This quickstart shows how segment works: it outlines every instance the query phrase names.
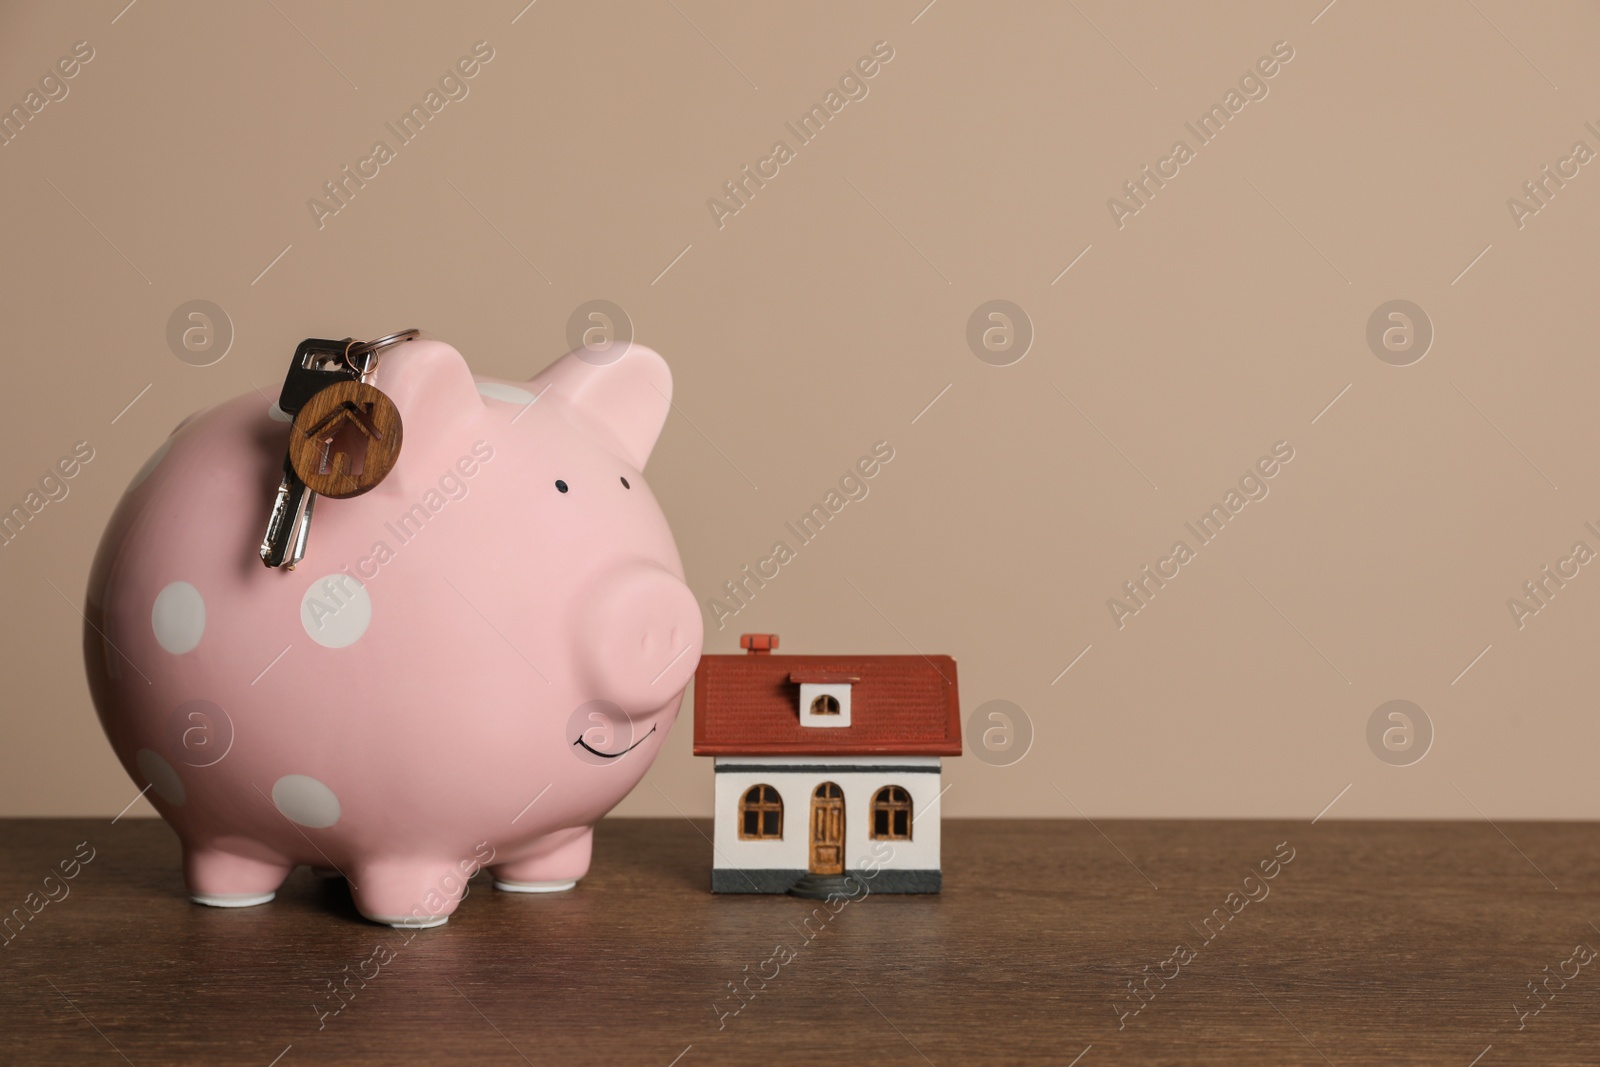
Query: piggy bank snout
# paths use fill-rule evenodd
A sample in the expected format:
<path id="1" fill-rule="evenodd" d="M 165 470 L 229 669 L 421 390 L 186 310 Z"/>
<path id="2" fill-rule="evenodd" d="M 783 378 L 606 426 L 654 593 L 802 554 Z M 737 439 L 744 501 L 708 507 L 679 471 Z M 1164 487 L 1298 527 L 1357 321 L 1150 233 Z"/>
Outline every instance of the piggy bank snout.
<path id="1" fill-rule="evenodd" d="M 648 564 L 631 564 L 605 577 L 580 604 L 576 621 L 577 646 L 584 651 L 583 680 L 595 698 L 611 701 L 628 714 L 646 714 L 666 704 L 682 691 L 697 668 L 703 641 L 703 625 L 697 602 L 685 582 L 660 567 Z"/>

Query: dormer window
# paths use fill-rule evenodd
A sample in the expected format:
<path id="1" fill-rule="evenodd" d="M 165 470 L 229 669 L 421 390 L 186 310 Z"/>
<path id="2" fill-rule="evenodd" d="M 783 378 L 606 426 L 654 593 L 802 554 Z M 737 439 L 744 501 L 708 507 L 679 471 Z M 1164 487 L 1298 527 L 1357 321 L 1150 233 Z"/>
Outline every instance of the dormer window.
<path id="1" fill-rule="evenodd" d="M 799 686 L 797 711 L 801 726 L 815 728 L 849 727 L 851 723 L 851 698 L 853 685 L 860 680 L 857 675 L 823 671 L 797 671 L 790 674 L 790 682 Z"/>

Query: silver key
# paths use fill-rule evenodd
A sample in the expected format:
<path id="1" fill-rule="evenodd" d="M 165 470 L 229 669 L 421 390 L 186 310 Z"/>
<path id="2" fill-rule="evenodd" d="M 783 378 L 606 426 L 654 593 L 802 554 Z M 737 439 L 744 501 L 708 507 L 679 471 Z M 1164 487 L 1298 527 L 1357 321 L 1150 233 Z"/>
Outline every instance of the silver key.
<path id="1" fill-rule="evenodd" d="M 264 564 L 271 568 L 294 567 L 305 555 L 316 495 L 299 477 L 286 454 L 283 471 L 259 553 Z M 281 391 L 278 405 L 292 420 L 311 397 L 332 383 L 358 379 L 371 358 L 359 359 L 354 363 L 345 357 L 352 339 L 337 340 L 305 339 L 298 347 Z"/>
<path id="2" fill-rule="evenodd" d="M 287 565 L 291 570 L 304 556 L 315 502 L 317 494 L 307 487 L 286 459 L 284 474 L 278 488 L 265 536 L 260 548 L 260 555 L 266 566 L 274 568 Z"/>

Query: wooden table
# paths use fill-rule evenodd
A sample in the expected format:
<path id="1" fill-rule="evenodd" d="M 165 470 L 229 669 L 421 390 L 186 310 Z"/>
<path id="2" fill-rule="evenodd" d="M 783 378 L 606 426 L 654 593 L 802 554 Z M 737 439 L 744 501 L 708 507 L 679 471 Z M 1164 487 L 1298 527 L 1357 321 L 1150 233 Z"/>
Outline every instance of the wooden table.
<path id="1" fill-rule="evenodd" d="M 615 820 L 599 827 L 594 868 L 576 891 L 546 898 L 496 893 L 479 880 L 449 925 L 433 931 L 398 932 L 360 920 L 343 886 L 297 870 L 273 904 L 234 912 L 190 905 L 181 886 L 177 841 L 161 822 L 128 819 L 0 821 L 0 909 L 21 908 L 82 841 L 95 857 L 0 949 L 0 1063 L 408 1064 L 414 1063 L 699 1065 L 855 1062 L 869 1064 L 1421 1064 L 1600 1064 L 1600 958 L 1582 967 L 1573 949 L 1600 944 L 1600 830 L 1590 824 L 1179 822 L 946 821 L 943 896 L 868 898 L 829 907 L 788 897 L 714 897 L 708 893 L 709 825 L 678 820 Z M 1527 984 L 1546 979 L 1555 993 L 1537 1015 L 1516 1016 L 1536 1004 Z M 341 1009 L 331 982 L 350 977 Z M 1135 1002 L 1128 983 L 1150 990 Z"/>

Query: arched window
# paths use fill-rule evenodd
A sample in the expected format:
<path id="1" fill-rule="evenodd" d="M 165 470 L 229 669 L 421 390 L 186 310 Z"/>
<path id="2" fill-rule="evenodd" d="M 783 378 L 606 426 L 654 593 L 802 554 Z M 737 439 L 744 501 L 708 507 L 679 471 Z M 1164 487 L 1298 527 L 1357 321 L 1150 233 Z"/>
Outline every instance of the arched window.
<path id="1" fill-rule="evenodd" d="M 910 840 L 912 824 L 912 802 L 909 794 L 904 788 L 897 786 L 886 786 L 875 793 L 872 804 L 872 837 L 876 839 L 889 839 Z"/>
<path id="2" fill-rule="evenodd" d="M 761 784 L 751 787 L 743 796 L 740 805 L 739 838 L 744 839 L 782 839 L 783 803 L 778 791 L 773 786 Z"/>

